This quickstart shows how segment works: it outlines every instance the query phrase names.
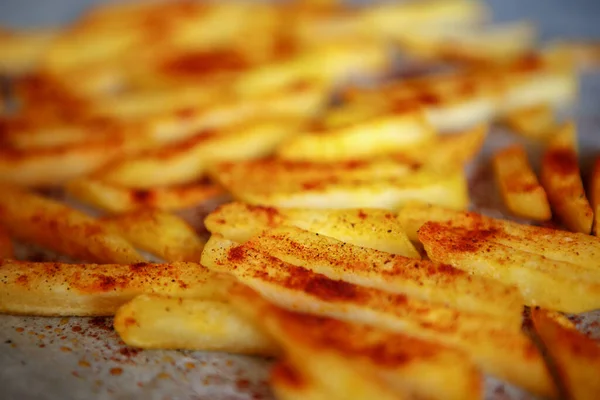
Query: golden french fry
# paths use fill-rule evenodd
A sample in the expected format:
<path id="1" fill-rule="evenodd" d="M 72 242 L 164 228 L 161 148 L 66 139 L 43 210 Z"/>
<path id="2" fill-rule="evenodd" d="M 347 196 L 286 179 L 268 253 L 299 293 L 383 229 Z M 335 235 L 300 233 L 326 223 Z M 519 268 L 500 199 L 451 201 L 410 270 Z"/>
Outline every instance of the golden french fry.
<path id="1" fill-rule="evenodd" d="M 571 262 L 548 259 L 545 254 L 540 255 L 517 249 L 494 241 L 493 237 L 495 233 L 493 230 L 456 228 L 447 223 L 427 222 L 419 230 L 419 237 L 430 259 L 440 263 L 447 263 L 472 274 L 494 278 L 507 285 L 513 285 L 520 290 L 527 305 L 539 306 L 554 310 L 577 313 L 597 309 L 600 305 L 600 269 L 593 270 Z"/>
<path id="2" fill-rule="evenodd" d="M 236 202 L 232 202 L 219 207 L 205 218 L 204 224 L 211 233 L 218 233 L 230 240 L 242 243 L 266 230 L 285 225 L 289 225 L 331 237 L 351 244 L 415 258 L 420 258 L 420 256 L 408 239 L 400 222 L 389 211 L 369 209 L 321 210 L 265 207 Z"/>
<path id="3" fill-rule="evenodd" d="M 143 257 L 123 238 L 113 233 L 99 221 L 56 201 L 42 197 L 15 186 L 1 185 L 2 196 L 0 198 L 0 222 L 13 237 L 43 246 L 79 260 L 110 263 L 132 263 L 144 261 Z"/>
<path id="4" fill-rule="evenodd" d="M 347 322 L 331 318 L 291 312 L 270 304 L 255 293 L 250 293 L 248 288 L 232 290 L 231 297 L 232 304 L 281 345 L 287 357 L 300 372 L 318 381 L 337 398 L 349 398 L 353 392 L 357 398 L 397 398 L 394 394 L 409 398 L 414 397 L 460 399 L 481 397 L 481 375 L 464 353 L 438 343 L 357 323 Z"/>
<path id="5" fill-rule="evenodd" d="M 114 213 L 128 212 L 140 209 L 151 208 L 166 210 L 175 210 L 187 208 L 224 195 L 224 190 L 216 184 L 206 181 L 183 185 L 158 188 L 142 189 L 134 189 L 115 186 L 99 180 L 88 178 L 82 178 L 68 183 L 66 187 L 68 194 L 78 200 L 104 210 Z"/>
<path id="6" fill-rule="evenodd" d="M 134 245 L 166 261 L 178 261 L 199 262 L 204 242 L 195 232 L 192 227 L 180 218 L 167 212 L 153 209 L 141 209 L 137 211 L 100 218 L 100 222 L 116 233 L 130 241 Z"/>
<path id="7" fill-rule="evenodd" d="M 226 302 L 208 292 L 206 298 L 185 298 L 148 294 L 140 295 L 120 307 L 115 314 L 114 326 L 121 339 L 128 345 L 142 348 L 161 349 L 179 349 L 213 351 L 224 351 L 232 353 L 274 355 L 279 352 L 272 340 L 245 320 Z"/>
<path id="8" fill-rule="evenodd" d="M 556 371 L 569 399 L 578 400 L 594 400 L 600 392 L 600 382 L 596 378 L 600 370 L 600 345 L 592 339 L 582 333 L 566 318 L 559 314 L 536 308 L 531 310 L 531 314 L 534 326 L 537 333 L 554 363 Z"/>
<path id="9" fill-rule="evenodd" d="M 597 157 L 594 162 L 589 189 L 589 195 L 592 209 L 594 213 L 593 232 L 594 236 L 600 236 L 600 157 Z"/>
<path id="10" fill-rule="evenodd" d="M 554 111 L 550 105 L 544 103 L 510 111 L 503 116 L 503 122 L 514 132 L 528 138 L 541 139 L 545 138 L 552 133 L 552 127 L 555 126 L 555 116 Z"/>
<path id="11" fill-rule="evenodd" d="M 555 394 L 555 389 L 542 358 L 536 347 L 521 331 L 521 321 L 510 322 L 489 314 L 471 313 L 441 306 L 404 295 L 396 295 L 340 281 L 331 280 L 322 275 L 283 262 L 274 257 L 266 256 L 262 259 L 246 257 L 234 242 L 223 240 L 213 235 L 207 244 L 203 253 L 203 263 L 209 267 L 221 270 L 226 269 L 240 281 L 249 286 L 273 303 L 289 309 L 363 323 L 428 339 L 433 339 L 450 346 L 455 346 L 466 352 L 487 372 L 524 387 L 533 392 L 548 395 Z"/>
<path id="12" fill-rule="evenodd" d="M 163 264 L 141 263 L 128 265 L 116 264 L 82 264 L 36 263 L 7 260 L 2 260 L 0 266 L 0 312 L 14 314 L 57 316 L 61 315 L 68 316 L 113 315 L 119 307 L 136 296 L 146 293 L 157 293 L 182 297 L 192 297 L 201 296 L 213 298 L 227 290 L 230 281 L 215 274 L 198 264 L 192 263 L 177 263 Z"/>
<path id="13" fill-rule="evenodd" d="M 12 242 L 10 237 L 4 228 L 0 225 L 0 259 L 9 259 L 14 258 L 14 251 Z"/>
<path id="14" fill-rule="evenodd" d="M 529 219 L 545 221 L 550 219 L 552 215 L 545 190 L 539 183 L 528 161 L 526 152 L 522 146 L 515 145 L 504 149 L 495 153 L 492 162 L 497 185 L 499 186 L 504 202 L 509 211 L 517 216 Z"/>
<path id="15" fill-rule="evenodd" d="M 269 382 L 270 386 L 278 400 L 327 400 L 334 397 L 314 379 L 311 379 L 299 372 L 296 368 L 292 367 L 288 361 L 279 361 L 272 368 Z M 350 400 L 353 397 L 344 397 Z"/>
<path id="16" fill-rule="evenodd" d="M 540 178 L 542 185 L 546 191 L 551 205 L 555 213 L 566 227 L 573 232 L 590 233 L 592 228 L 593 218 L 593 212 L 586 197 L 581 179 L 577 156 L 576 126 L 571 122 L 560 127 L 549 142 L 543 157 Z"/>
<path id="17" fill-rule="evenodd" d="M 0 31 L 0 73 L 8 75 L 20 75 L 37 66 L 44 52 L 56 37 L 58 33 L 53 29 L 38 29 L 20 32 Z"/>

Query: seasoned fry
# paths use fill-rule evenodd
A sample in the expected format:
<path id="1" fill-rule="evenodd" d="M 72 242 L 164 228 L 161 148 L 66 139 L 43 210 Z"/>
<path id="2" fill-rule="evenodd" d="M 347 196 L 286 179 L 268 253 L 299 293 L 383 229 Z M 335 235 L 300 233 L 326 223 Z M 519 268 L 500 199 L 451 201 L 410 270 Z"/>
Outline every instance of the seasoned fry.
<path id="1" fill-rule="evenodd" d="M 93 262 L 116 263 L 128 264 L 144 261 L 143 257 L 123 238 L 114 234 L 100 222 L 76 210 L 70 208 L 58 202 L 33 194 L 15 186 L 2 185 L 0 189 L 2 193 L 0 197 L 0 222 L 13 237 L 34 243 L 80 260 Z"/>
<path id="2" fill-rule="evenodd" d="M 427 222 L 419 230 L 419 237 L 430 259 L 440 263 L 447 263 L 472 274 L 494 278 L 507 285 L 513 285 L 520 289 L 527 305 L 539 306 L 554 310 L 577 313 L 594 310 L 600 307 L 600 271 L 587 268 L 572 262 L 548 259 L 546 254 L 540 255 L 517 249 L 508 245 L 498 243 L 493 240 L 494 231 L 479 229 L 470 230 L 453 227 L 449 223 Z"/>
<path id="3" fill-rule="evenodd" d="M 594 162 L 592 171 L 591 175 L 591 179 L 589 187 L 589 195 L 592 209 L 594 213 L 593 232 L 594 236 L 600 236 L 600 157 L 597 157 Z"/>
<path id="4" fill-rule="evenodd" d="M 66 187 L 68 194 L 76 199 L 112 213 L 132 212 L 139 209 L 152 208 L 161 209 L 167 211 L 188 208 L 218 197 L 225 196 L 224 190 L 217 185 L 207 181 L 202 181 L 185 185 L 144 189 L 138 189 L 126 188 L 112 185 L 97 179 L 83 178 L 70 182 Z"/>
<path id="5" fill-rule="evenodd" d="M 517 216 L 529 219 L 545 221 L 550 219 L 552 215 L 546 194 L 543 187 L 539 183 L 527 159 L 527 154 L 522 146 L 515 145 L 497 152 L 494 156 L 492 161 L 497 185 L 499 186 L 504 202 L 509 211 Z"/>
<path id="6" fill-rule="evenodd" d="M 206 227 L 210 232 L 220 234 L 227 239 L 242 243 L 266 230 L 286 225 L 295 226 L 302 229 L 324 235 L 352 244 L 414 258 L 420 258 L 419 254 L 407 238 L 402 226 L 396 218 L 389 211 L 371 209 L 324 210 L 262 207 L 237 202 L 233 202 L 221 206 L 207 216 L 204 222 Z"/>
<path id="7" fill-rule="evenodd" d="M 185 298 L 148 294 L 138 296 L 119 308 L 115 315 L 114 324 L 115 329 L 125 343 L 134 347 L 157 349 L 179 349 L 213 351 L 224 351 L 232 353 L 274 355 L 278 353 L 277 347 L 271 340 L 244 319 L 239 317 L 237 312 L 226 302 L 217 300 L 212 292 L 201 298 Z"/>
<path id="8" fill-rule="evenodd" d="M 378 393 L 382 388 L 384 393 L 399 393 L 401 397 L 462 399 L 469 398 L 481 398 L 481 376 L 464 353 L 437 343 L 356 323 L 345 322 L 335 319 L 291 312 L 270 304 L 255 293 L 239 290 L 232 291 L 232 304 L 263 329 L 282 346 L 287 358 L 304 374 L 322 383 L 328 391 L 336 394 L 335 398 L 348 398 L 348 393 L 356 393 L 356 398 L 381 398 Z M 343 396 L 337 393 L 342 387 L 345 392 Z"/>
<path id="9" fill-rule="evenodd" d="M 576 126 L 571 122 L 560 127 L 548 144 L 542 162 L 540 180 L 547 194 L 551 205 L 555 213 L 569 230 L 588 234 L 591 232 L 593 220 L 593 211 L 586 197 L 581 179 L 577 156 Z"/>
<path id="10" fill-rule="evenodd" d="M 136 296 L 146 293 L 157 293 L 185 297 L 197 297 L 216 298 L 226 291 L 230 281 L 215 274 L 198 264 L 192 263 L 177 263 L 163 264 L 141 263 L 128 265 L 114 264 L 81 264 L 35 263 L 19 261 L 3 260 L 0 264 L 0 312 L 15 314 L 54 316 L 94 316 L 113 315 L 119 307 Z"/>
<path id="11" fill-rule="evenodd" d="M 510 111 L 503 116 L 503 122 L 514 132 L 528 138 L 539 139 L 543 139 L 552 133 L 552 129 L 555 125 L 555 118 L 554 111 L 549 105 L 544 103 Z"/>
<path id="12" fill-rule="evenodd" d="M 14 251 L 12 242 L 10 237 L 3 227 L 0 226 L 0 259 L 9 259 L 14 258 Z"/>
<path id="13" fill-rule="evenodd" d="M 531 313 L 534 326 L 537 333 L 554 363 L 560 380 L 569 399 L 578 400 L 589 400 L 596 399 L 600 389 L 600 382 L 597 378 L 600 371 L 600 345 L 593 340 L 577 330 L 575 326 L 566 318 L 561 315 L 541 309 L 532 309 Z"/>
<path id="14" fill-rule="evenodd" d="M 276 305 L 293 310 L 332 317 L 354 322 L 359 322 L 432 340 L 451 346 L 455 346 L 468 353 L 483 370 L 540 394 L 551 395 L 556 392 L 542 358 L 534 344 L 520 331 L 521 321 L 510 322 L 487 314 L 470 313 L 440 306 L 403 295 L 396 295 L 339 281 L 331 280 L 322 275 L 284 263 L 273 257 L 258 260 L 246 257 L 238 251 L 235 243 L 216 238 L 213 234 L 203 252 L 203 263 L 210 268 L 227 269 L 240 281 L 249 286 Z"/>
<path id="15" fill-rule="evenodd" d="M 327 390 L 315 380 L 301 374 L 298 370 L 291 366 L 288 361 L 278 361 L 272 369 L 269 382 L 272 389 L 277 399 L 282 400 L 328 400 L 334 397 Z M 349 396 L 343 397 L 349 400 L 357 400 L 352 397 L 354 393 L 348 393 Z M 393 399 L 397 400 L 397 395 Z"/>
<path id="16" fill-rule="evenodd" d="M 190 226 L 180 218 L 167 212 L 151 209 L 141 209 L 141 210 L 128 213 L 115 215 L 101 218 L 100 222 L 141 249 L 146 251 L 168 262 L 178 261 L 199 262 L 204 243 Z"/>

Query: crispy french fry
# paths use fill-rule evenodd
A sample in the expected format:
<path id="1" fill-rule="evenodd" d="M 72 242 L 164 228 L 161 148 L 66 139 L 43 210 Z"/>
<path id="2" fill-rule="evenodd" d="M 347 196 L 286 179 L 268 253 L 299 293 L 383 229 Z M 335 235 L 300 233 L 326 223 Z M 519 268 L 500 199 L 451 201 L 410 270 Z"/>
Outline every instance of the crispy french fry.
<path id="1" fill-rule="evenodd" d="M 269 383 L 277 399 L 282 400 L 327 400 L 333 398 L 332 394 L 330 393 L 321 385 L 315 379 L 311 379 L 299 372 L 296 368 L 292 367 L 288 361 L 278 361 L 271 370 Z M 350 400 L 353 397 L 345 397 Z"/>
<path id="2" fill-rule="evenodd" d="M 552 260 L 543 255 L 535 254 L 493 241 L 494 231 L 481 229 L 463 229 L 454 227 L 447 223 L 427 222 L 419 230 L 419 237 L 430 259 L 440 263 L 447 263 L 472 274 L 494 278 L 507 285 L 512 285 L 519 288 L 527 305 L 539 306 L 554 310 L 577 313 L 597 309 L 600 305 L 600 270 L 595 271 L 571 262 Z"/>
<path id="3" fill-rule="evenodd" d="M 594 400 L 600 392 L 600 383 L 596 378 L 600 370 L 600 345 L 593 340 L 577 330 L 575 326 L 564 316 L 541 309 L 532 309 L 531 313 L 534 326 L 537 333 L 554 363 L 560 380 L 569 399 L 578 400 Z"/>
<path id="4" fill-rule="evenodd" d="M 590 233 L 592 228 L 593 218 L 593 212 L 586 197 L 581 179 L 577 156 L 577 143 L 575 125 L 571 122 L 560 127 L 548 144 L 543 157 L 540 178 L 542 185 L 546 191 L 551 205 L 555 213 L 566 227 L 573 232 Z"/>
<path id="5" fill-rule="evenodd" d="M 281 208 L 255 206 L 243 203 L 233 202 L 221 206 L 207 216 L 204 222 L 208 230 L 213 233 L 218 233 L 230 240 L 242 243 L 266 230 L 285 225 L 290 225 L 356 245 L 414 258 L 420 258 L 419 254 L 407 238 L 402 226 L 396 218 L 389 211 L 371 209 L 324 210 Z"/>
<path id="6" fill-rule="evenodd" d="M 215 299 L 214 293 L 206 293 L 206 298 L 185 298 L 146 294 L 138 296 L 120 307 L 115 314 L 114 325 L 115 329 L 125 343 L 131 346 L 156 349 L 179 349 L 213 351 L 224 351 L 232 353 L 271 355 L 279 354 L 274 342 L 240 316 L 227 302 Z"/>
<path id="7" fill-rule="evenodd" d="M 4 228 L 0 225 L 0 259 L 9 259 L 14 258 L 14 251 L 12 242 L 10 237 Z"/>
<path id="8" fill-rule="evenodd" d="M 205 297 L 216 298 L 227 290 L 230 280 L 220 277 L 198 264 L 192 263 L 177 263 L 163 264 L 141 263 L 128 265 L 116 264 L 81 264 L 35 263 L 19 261 L 5 260 L 0 262 L 0 312 L 15 314 L 55 316 L 63 316 L 113 315 L 120 306 L 136 296 L 146 293 L 156 293 L 186 297 Z"/>
<path id="9" fill-rule="evenodd" d="M 521 331 L 521 322 L 507 324 L 506 320 L 485 314 L 471 313 L 444 307 L 403 295 L 396 295 L 339 281 L 335 281 L 300 267 L 292 266 L 272 257 L 259 260 L 242 257 L 235 243 L 220 239 L 213 234 L 203 253 L 203 261 L 209 268 L 226 269 L 240 281 L 254 289 L 271 302 L 284 308 L 356 322 L 361 322 L 381 328 L 435 340 L 450 346 L 455 346 L 469 354 L 483 370 L 540 394 L 555 395 L 555 389 L 542 358 L 536 347 Z"/>
<path id="10" fill-rule="evenodd" d="M 36 66 L 41 59 L 43 53 L 57 36 L 57 32 L 53 29 L 38 29 L 22 32 L 16 32 L 0 31 L 0 73 L 11 75 L 20 75 Z"/>
<path id="11" fill-rule="evenodd" d="M 545 138 L 552 133 L 552 127 L 555 126 L 555 119 L 554 110 L 547 104 L 538 104 L 532 106 L 514 110 L 507 113 L 503 116 L 503 121 L 509 129 L 518 134 L 528 138 L 539 139 Z"/>
<path id="12" fill-rule="evenodd" d="M 53 200 L 42 197 L 15 186 L 1 185 L 2 196 L 0 198 L 0 222 L 13 237 L 43 246 L 80 260 L 95 262 L 116 263 L 132 263 L 144 261 L 143 257 L 123 238 L 114 234 L 100 222 L 74 209 Z"/>
<path id="13" fill-rule="evenodd" d="M 153 209 L 142 209 L 137 211 L 100 218 L 100 222 L 141 249 L 161 258 L 166 261 L 178 261 L 199 262 L 204 242 L 187 223 L 180 218 L 167 212 Z"/>
<path id="14" fill-rule="evenodd" d="M 398 398 L 393 394 L 400 394 L 400 398 L 406 397 L 443 398 L 454 399 L 477 398 L 481 397 L 481 376 L 464 353 L 435 342 L 376 328 L 358 323 L 351 323 L 331 318 L 291 312 L 272 305 L 255 293 L 249 293 L 245 287 L 243 294 L 240 289 L 233 290 L 231 300 L 234 306 L 267 332 L 274 340 L 281 344 L 286 356 L 301 373 L 317 380 L 337 398 L 350 398 L 352 392 L 358 398 L 393 398 Z M 343 388 L 343 395 L 339 392 Z"/>
<path id="15" fill-rule="evenodd" d="M 497 185 L 499 186 L 504 202 L 509 211 L 517 216 L 529 219 L 545 221 L 550 219 L 552 215 L 545 190 L 539 183 L 527 159 L 527 154 L 522 146 L 514 145 L 495 153 L 492 162 Z"/>
<path id="16" fill-rule="evenodd" d="M 205 181 L 184 185 L 159 188 L 143 189 L 134 189 L 115 186 L 99 180 L 88 178 L 82 178 L 68 183 L 66 189 L 69 195 L 80 201 L 113 213 L 129 212 L 140 209 L 151 208 L 166 210 L 175 210 L 188 208 L 218 197 L 224 196 L 225 192 L 222 188 L 215 184 Z"/>
<path id="17" fill-rule="evenodd" d="M 589 189 L 589 195 L 592 209 L 594 213 L 593 232 L 594 236 L 600 236 L 600 157 L 597 157 L 594 162 Z"/>

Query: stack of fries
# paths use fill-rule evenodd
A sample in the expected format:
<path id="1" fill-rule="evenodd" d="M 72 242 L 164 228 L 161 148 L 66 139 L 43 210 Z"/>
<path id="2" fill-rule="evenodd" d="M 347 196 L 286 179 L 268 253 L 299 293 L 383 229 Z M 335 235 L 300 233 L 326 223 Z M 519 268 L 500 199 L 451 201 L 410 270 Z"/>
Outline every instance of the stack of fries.
<path id="1" fill-rule="evenodd" d="M 10 78 L 11 92 L 0 117 L 0 312 L 44 316 L 114 316 L 114 327 L 126 344 L 137 347 L 222 351 L 278 357 L 270 381 L 278 399 L 482 399 L 482 375 L 492 375 L 541 396 L 587 399 L 599 394 L 600 348 L 562 315 L 600 309 L 599 239 L 594 236 L 600 219 L 600 161 L 595 164 L 588 203 L 577 162 L 576 129 L 572 123 L 557 124 L 554 112 L 576 99 L 577 77 L 572 47 L 556 46 L 535 50 L 535 29 L 528 23 L 487 26 L 488 10 L 475 0 L 430 0 L 352 8 L 333 1 L 306 0 L 275 5 L 255 2 L 149 2 L 106 5 L 92 10 L 67 28 L 0 33 L 0 72 Z M 466 211 L 471 205 L 465 166 L 479 155 L 491 123 L 500 122 L 530 139 L 547 141 L 539 182 L 523 147 L 504 148 L 493 157 L 494 172 L 508 210 L 529 221 L 548 221 L 554 213 L 570 232 L 495 219 Z M 177 213 L 228 194 L 235 199 L 211 212 L 203 223 L 211 235 L 207 240 Z M 73 263 L 16 261 L 12 239 L 34 244 L 67 256 Z M 399 54 L 414 63 L 446 69 L 403 79 L 394 65 Z M 42 196 L 37 188 L 64 188 L 67 203 Z M 95 218 L 77 210 L 74 201 L 96 208 Z M 523 331 L 523 310 L 534 329 Z"/>

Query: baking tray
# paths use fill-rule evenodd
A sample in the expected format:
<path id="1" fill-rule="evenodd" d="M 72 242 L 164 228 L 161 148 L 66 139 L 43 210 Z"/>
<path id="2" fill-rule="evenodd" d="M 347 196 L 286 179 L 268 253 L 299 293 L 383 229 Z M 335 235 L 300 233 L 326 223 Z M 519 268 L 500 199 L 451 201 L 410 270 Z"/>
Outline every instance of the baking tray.
<path id="1" fill-rule="evenodd" d="M 111 318 L 45 318 L 0 316 L 0 400 L 55 399 L 142 399 L 171 400 L 213 399 L 217 400 L 272 399 L 268 384 L 268 359 L 227 354 L 185 351 L 144 351 L 126 346 L 113 331 Z M 596 22 L 596 16 L 600 14 L 600 3 L 593 0 L 562 1 L 558 0 L 489 0 L 497 20 L 504 21 L 522 18 L 531 19 L 540 26 L 543 39 L 600 37 L 600 26 Z M 502 205 L 491 178 L 488 160 L 492 150 L 517 141 L 524 141 L 534 164 L 538 163 L 541 147 L 495 127 L 477 161 L 469 167 L 470 187 L 475 209 L 492 216 L 504 216 Z M 70 20 L 96 1 L 90 0 L 3 0 L 0 4 L 0 24 L 18 27 L 61 23 Z M 582 79 L 580 100 L 574 111 L 579 125 L 583 170 L 588 169 L 591 157 L 600 152 L 600 74 L 586 74 Z M 486 398 L 491 400 L 534 399 L 531 395 L 489 377 L 486 381 Z M 600 339 L 600 311 L 572 317 L 581 329 Z M 37 258 L 43 255 L 39 249 L 29 247 L 20 249 Z M 187 213 L 199 221 L 208 208 Z"/>

